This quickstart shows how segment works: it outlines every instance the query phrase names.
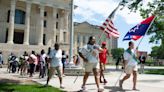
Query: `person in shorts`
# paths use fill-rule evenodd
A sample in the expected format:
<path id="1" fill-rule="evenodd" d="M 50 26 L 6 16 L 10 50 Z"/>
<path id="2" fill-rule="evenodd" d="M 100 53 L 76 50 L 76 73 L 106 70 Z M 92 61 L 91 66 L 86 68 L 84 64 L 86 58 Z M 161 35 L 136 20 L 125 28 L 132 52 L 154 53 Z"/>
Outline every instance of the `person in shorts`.
<path id="1" fill-rule="evenodd" d="M 131 89 L 136 90 L 137 75 L 137 69 L 138 71 L 137 65 L 138 61 L 133 51 L 132 51 L 134 48 L 134 43 L 130 41 L 129 43 L 129 47 L 126 51 L 125 49 L 124 56 L 124 64 L 125 62 L 124 67 L 126 75 L 123 77 L 124 78 L 120 80 L 119 83 L 120 88 L 122 88 L 122 85 L 125 80 L 129 79 L 131 74 L 133 74 L 133 88 Z"/>
<path id="2" fill-rule="evenodd" d="M 50 55 L 49 56 L 50 62 L 48 63 L 50 63 L 48 67 L 48 73 L 47 82 L 45 86 L 47 86 L 49 82 L 53 75 L 54 75 L 55 71 L 55 69 L 57 73 L 59 78 L 60 84 L 60 88 L 64 88 L 64 86 L 62 84 L 62 60 L 61 62 L 62 56 L 62 51 L 63 50 L 59 49 L 59 45 L 57 42 L 54 46 L 55 48 L 50 51 Z"/>
<path id="3" fill-rule="evenodd" d="M 79 54 L 82 59 L 83 59 L 84 63 L 85 73 L 83 79 L 82 90 L 84 91 L 86 89 L 85 84 L 86 86 L 86 82 L 90 73 L 93 71 L 95 79 L 96 84 L 98 89 L 98 92 L 104 91 L 102 90 L 104 89 L 100 88 L 99 81 L 99 51 L 102 51 L 102 48 L 95 44 L 96 42 L 95 37 L 92 36 L 90 37 L 89 38 L 88 44 L 83 47 L 83 48 L 87 49 L 85 50 L 89 52 L 88 53 L 87 52 L 85 56 L 81 48 L 79 51 Z"/>

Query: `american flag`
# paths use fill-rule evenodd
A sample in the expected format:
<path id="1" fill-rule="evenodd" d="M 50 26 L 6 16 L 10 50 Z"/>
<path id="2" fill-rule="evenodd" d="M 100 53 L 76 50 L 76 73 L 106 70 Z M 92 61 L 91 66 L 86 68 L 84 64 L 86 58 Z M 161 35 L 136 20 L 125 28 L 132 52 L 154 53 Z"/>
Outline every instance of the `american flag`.
<path id="1" fill-rule="evenodd" d="M 105 31 L 105 32 L 108 36 L 108 37 L 112 36 L 116 38 L 120 37 L 119 36 L 119 33 L 115 27 L 114 26 L 113 22 L 112 21 L 114 17 L 115 13 L 119 7 L 119 4 L 116 8 L 116 10 L 115 8 L 105 21 L 102 25 L 101 27 L 100 25 L 100 29 L 104 31 Z"/>

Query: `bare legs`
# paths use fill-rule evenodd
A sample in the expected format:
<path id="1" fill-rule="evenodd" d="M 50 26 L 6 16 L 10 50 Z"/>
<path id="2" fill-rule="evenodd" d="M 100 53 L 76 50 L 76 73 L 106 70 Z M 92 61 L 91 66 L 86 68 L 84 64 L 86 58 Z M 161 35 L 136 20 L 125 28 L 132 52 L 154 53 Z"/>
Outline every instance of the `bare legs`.
<path id="1" fill-rule="evenodd" d="M 137 78 L 137 72 L 135 71 L 133 71 L 133 90 L 136 90 L 136 86 Z M 130 78 L 130 74 L 127 74 L 123 77 L 124 78 L 119 81 L 119 85 L 122 89 L 122 85 L 124 81 Z"/>

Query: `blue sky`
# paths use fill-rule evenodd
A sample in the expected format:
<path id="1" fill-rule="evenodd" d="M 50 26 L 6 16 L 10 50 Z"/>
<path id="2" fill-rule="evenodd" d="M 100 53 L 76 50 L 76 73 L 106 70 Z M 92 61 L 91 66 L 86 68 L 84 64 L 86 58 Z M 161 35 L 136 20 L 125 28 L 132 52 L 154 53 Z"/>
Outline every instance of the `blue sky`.
<path id="1" fill-rule="evenodd" d="M 86 21 L 90 23 L 90 24 L 97 25 L 102 25 L 102 24 L 110 13 L 116 8 L 118 4 L 121 0 L 74 0 L 75 5 L 76 5 L 79 7 L 74 10 L 74 22 L 82 22 Z M 118 47 L 126 49 L 128 46 L 128 41 L 122 41 L 122 40 L 125 35 L 129 30 L 130 29 L 134 26 L 139 23 L 143 20 L 139 13 L 139 12 L 134 13 L 130 13 L 130 11 L 126 8 L 122 9 L 124 10 L 119 10 L 117 11 L 113 21 L 115 25 L 115 26 L 118 30 L 120 32 L 120 36 L 118 40 Z M 149 54 L 151 51 L 151 47 L 156 45 L 158 44 L 150 44 L 149 41 L 150 36 L 146 35 L 142 41 L 139 47 L 139 50 L 142 51 L 147 51 Z M 143 0 L 145 4 L 149 1 L 153 1 L 151 0 Z M 139 40 L 135 42 L 134 42 L 136 46 L 137 44 L 138 46 Z"/>

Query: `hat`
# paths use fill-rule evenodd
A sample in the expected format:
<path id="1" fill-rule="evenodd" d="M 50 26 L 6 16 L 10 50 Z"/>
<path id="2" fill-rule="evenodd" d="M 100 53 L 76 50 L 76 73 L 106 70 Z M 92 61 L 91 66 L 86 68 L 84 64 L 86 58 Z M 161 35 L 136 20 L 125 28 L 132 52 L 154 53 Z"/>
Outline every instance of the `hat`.
<path id="1" fill-rule="evenodd" d="M 102 45 L 106 45 L 106 42 L 102 42 Z"/>

